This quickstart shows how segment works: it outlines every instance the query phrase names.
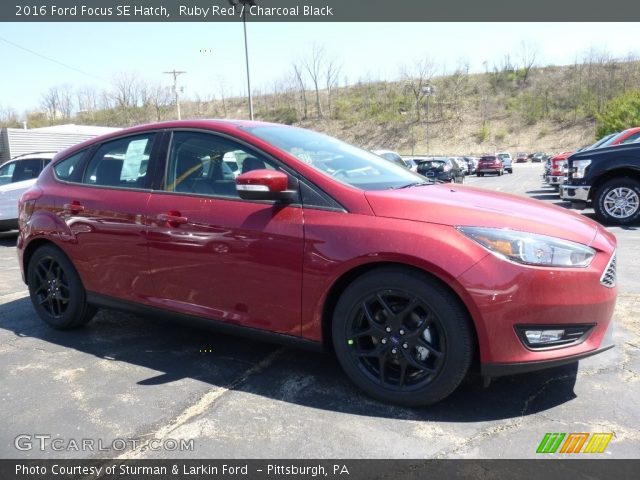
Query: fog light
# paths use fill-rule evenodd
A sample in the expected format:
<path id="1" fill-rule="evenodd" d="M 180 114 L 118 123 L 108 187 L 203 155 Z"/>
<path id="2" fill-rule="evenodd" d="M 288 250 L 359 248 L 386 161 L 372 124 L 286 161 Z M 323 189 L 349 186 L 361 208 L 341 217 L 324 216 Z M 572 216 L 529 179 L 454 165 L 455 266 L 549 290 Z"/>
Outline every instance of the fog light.
<path id="1" fill-rule="evenodd" d="M 562 339 L 565 334 L 565 330 L 525 330 L 525 334 L 527 338 L 528 343 L 532 345 L 536 345 L 545 344 L 552 342 L 556 342 Z"/>
<path id="2" fill-rule="evenodd" d="M 524 325 L 516 326 L 516 331 L 521 341 L 526 347 L 533 350 L 571 346 L 578 344 L 584 341 L 589 335 L 594 326 L 593 324 L 585 324 L 583 325 Z"/>

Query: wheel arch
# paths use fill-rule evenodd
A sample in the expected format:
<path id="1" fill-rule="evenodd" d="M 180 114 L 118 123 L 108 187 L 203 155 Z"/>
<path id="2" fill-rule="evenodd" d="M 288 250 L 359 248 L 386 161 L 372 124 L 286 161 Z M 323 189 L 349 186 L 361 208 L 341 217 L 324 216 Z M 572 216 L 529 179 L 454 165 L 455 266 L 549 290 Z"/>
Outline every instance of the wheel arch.
<path id="1" fill-rule="evenodd" d="M 593 184 L 589 194 L 590 200 L 595 200 L 598 190 L 606 183 L 616 178 L 628 178 L 640 182 L 640 170 L 627 167 L 608 171 L 599 176 Z"/>
<path id="2" fill-rule="evenodd" d="M 397 268 L 415 272 L 429 277 L 438 283 L 451 294 L 458 302 L 465 312 L 473 335 L 473 350 L 472 365 L 479 365 L 479 344 L 477 326 L 469 307 L 456 289 L 452 288 L 451 284 L 433 272 L 410 264 L 396 261 L 382 261 L 376 262 L 361 264 L 343 273 L 331 286 L 325 298 L 322 311 L 322 341 L 324 349 L 330 351 L 333 349 L 332 337 L 332 320 L 334 312 L 341 294 L 347 286 L 358 278 L 369 273 L 377 270 Z"/>
<path id="3" fill-rule="evenodd" d="M 36 238 L 28 243 L 24 251 L 22 260 L 23 264 L 24 278 L 25 284 L 27 281 L 27 274 L 29 263 L 35 252 L 37 250 L 43 246 L 50 245 L 56 248 L 62 252 L 66 257 L 66 253 L 55 244 L 55 242 L 45 238 Z"/>

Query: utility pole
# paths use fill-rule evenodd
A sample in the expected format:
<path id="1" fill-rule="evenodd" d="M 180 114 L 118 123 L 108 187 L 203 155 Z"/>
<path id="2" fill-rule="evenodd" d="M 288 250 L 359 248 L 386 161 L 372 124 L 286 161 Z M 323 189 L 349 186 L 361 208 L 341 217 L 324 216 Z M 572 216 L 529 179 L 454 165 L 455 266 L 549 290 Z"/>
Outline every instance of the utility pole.
<path id="1" fill-rule="evenodd" d="M 187 73 L 186 71 L 176 71 L 175 69 L 171 71 L 163 72 L 164 74 L 168 74 L 173 75 L 173 79 L 174 81 L 173 86 L 173 90 L 175 95 L 175 99 L 177 111 L 177 119 L 181 121 L 181 116 L 179 98 L 179 90 L 177 84 L 177 79 L 179 75 Z"/>
<path id="2" fill-rule="evenodd" d="M 236 7 L 241 6 L 242 10 L 242 16 L 244 33 L 245 55 L 246 70 L 247 82 L 248 96 L 250 120 L 254 120 L 254 115 L 252 99 L 251 85 L 250 80 L 248 47 L 246 21 L 246 10 L 252 6 L 256 5 L 255 0 L 228 0 L 231 5 L 234 9 L 234 13 Z"/>
<path id="3" fill-rule="evenodd" d="M 429 153 L 429 101 L 430 97 L 436 93 L 435 87 L 429 84 L 422 87 L 422 92 L 426 97 L 426 115 L 425 130 L 427 156 Z"/>

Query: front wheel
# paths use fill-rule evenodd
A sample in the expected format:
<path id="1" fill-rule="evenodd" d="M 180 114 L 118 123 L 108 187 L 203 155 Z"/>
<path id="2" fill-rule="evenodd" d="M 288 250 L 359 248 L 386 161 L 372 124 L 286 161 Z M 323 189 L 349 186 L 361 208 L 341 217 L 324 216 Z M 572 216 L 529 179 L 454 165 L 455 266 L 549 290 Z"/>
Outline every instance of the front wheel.
<path id="1" fill-rule="evenodd" d="M 597 218 L 604 223 L 623 225 L 627 225 L 640 220 L 640 182 L 633 179 L 623 177 L 610 180 L 598 188 L 593 200 L 593 205 Z"/>
<path id="2" fill-rule="evenodd" d="M 52 245 L 47 245 L 37 249 L 34 253 L 29 262 L 27 270 L 27 280 L 31 301 L 36 311 L 42 320 L 50 326 L 57 329 L 66 329 L 78 327 L 88 322 L 95 315 L 96 309 L 86 302 L 86 293 L 76 270 L 63 252 Z"/>
<path id="3" fill-rule="evenodd" d="M 456 297 L 436 280 L 418 272 L 396 268 L 385 268 L 373 271 L 355 280 L 342 294 L 335 309 L 332 326 L 333 342 L 337 357 L 347 375 L 358 387 L 379 400 L 407 406 L 429 405 L 444 399 L 456 389 L 467 373 L 471 362 L 473 349 L 472 332 L 467 314 Z"/>

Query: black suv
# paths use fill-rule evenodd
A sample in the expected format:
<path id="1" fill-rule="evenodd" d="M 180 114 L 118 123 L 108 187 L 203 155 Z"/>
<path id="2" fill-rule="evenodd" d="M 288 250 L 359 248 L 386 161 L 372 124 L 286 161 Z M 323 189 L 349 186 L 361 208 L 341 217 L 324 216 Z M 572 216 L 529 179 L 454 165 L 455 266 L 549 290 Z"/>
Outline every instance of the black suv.
<path id="1" fill-rule="evenodd" d="M 561 198 L 570 202 L 574 208 L 585 208 L 590 202 L 599 220 L 611 224 L 626 225 L 640 220 L 640 145 L 629 144 L 584 151 L 576 153 L 568 157 L 567 162 L 568 171 L 567 182 L 561 188 Z"/>
<path id="2" fill-rule="evenodd" d="M 464 183 L 465 172 L 460 167 L 456 161 L 448 157 L 435 157 L 431 159 L 423 161 L 417 166 L 417 173 L 418 173 L 428 178 L 449 183 Z"/>

